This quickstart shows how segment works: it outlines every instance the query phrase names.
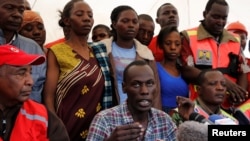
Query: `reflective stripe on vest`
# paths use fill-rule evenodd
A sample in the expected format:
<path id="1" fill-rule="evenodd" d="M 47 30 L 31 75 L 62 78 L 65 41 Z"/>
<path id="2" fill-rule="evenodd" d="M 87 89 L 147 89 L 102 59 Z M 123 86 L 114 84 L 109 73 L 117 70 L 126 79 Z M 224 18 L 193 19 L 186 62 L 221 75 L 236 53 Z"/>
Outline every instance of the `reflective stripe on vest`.
<path id="1" fill-rule="evenodd" d="M 223 43 L 219 44 L 219 48 L 216 41 L 212 38 L 207 38 L 202 40 L 198 40 L 197 37 L 197 28 L 189 30 L 187 32 L 189 39 L 191 50 L 193 54 L 194 62 L 197 65 L 211 65 L 213 69 L 214 68 L 223 67 L 227 67 L 229 63 L 229 59 L 228 55 L 231 51 L 232 52 L 235 54 L 239 54 L 240 50 L 240 46 L 238 42 L 231 42 Z"/>
<path id="2" fill-rule="evenodd" d="M 212 68 L 216 68 L 227 67 L 229 63 L 229 57 L 228 55 L 231 51 L 235 54 L 239 54 L 240 50 L 240 46 L 238 42 L 232 42 L 232 41 L 225 43 L 221 43 L 218 48 L 218 46 L 216 41 L 212 38 L 207 38 L 202 40 L 198 40 L 197 37 L 197 29 L 199 28 L 195 28 L 187 30 L 187 33 L 189 37 L 189 41 L 190 49 L 191 49 L 195 65 L 205 65 L 209 66 L 209 64 Z M 189 97 L 194 101 L 197 97 L 197 92 L 195 88 L 194 89 L 194 85 L 190 84 L 189 86 L 190 92 Z M 235 82 L 236 82 L 236 79 L 226 74 L 225 75 L 225 76 Z M 238 36 L 234 36 L 238 38 L 236 39 L 239 40 Z"/>
<path id="3" fill-rule="evenodd" d="M 42 116 L 38 115 L 34 115 L 27 113 L 25 109 L 21 109 L 20 112 L 22 115 L 26 116 L 26 118 L 32 121 L 33 120 L 37 120 L 43 122 L 46 126 L 47 128 L 48 126 L 48 122 L 46 118 Z"/>
<path id="4" fill-rule="evenodd" d="M 239 106 L 239 108 L 244 114 L 248 109 L 250 112 L 250 99 L 246 101 L 246 102 Z"/>
<path id="5" fill-rule="evenodd" d="M 27 140 L 38 141 L 42 140 L 44 141 L 48 141 L 47 135 L 48 119 L 48 113 L 44 105 L 37 103 L 31 100 L 25 101 L 17 116 L 10 138 L 11 141 L 23 141 Z"/>

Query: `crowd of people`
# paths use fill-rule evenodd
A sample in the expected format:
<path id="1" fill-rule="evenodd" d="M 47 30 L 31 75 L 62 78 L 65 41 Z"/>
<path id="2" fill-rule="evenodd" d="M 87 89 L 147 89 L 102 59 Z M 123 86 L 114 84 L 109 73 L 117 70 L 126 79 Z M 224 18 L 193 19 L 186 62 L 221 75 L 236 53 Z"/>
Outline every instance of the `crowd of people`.
<path id="1" fill-rule="evenodd" d="M 121 141 L 130 140 L 161 141 L 165 140 L 172 141 L 192 141 L 197 140 L 206 141 L 208 136 L 207 125 L 193 116 L 204 118 L 212 124 L 221 124 L 211 118 L 216 116 L 222 119 L 227 119 L 229 125 L 250 125 L 250 101 L 249 97 L 250 87 L 250 50 L 247 38 L 248 32 L 243 24 L 237 21 L 226 26 L 229 8 L 227 0 L 208 0 L 199 25 L 182 31 L 178 31 L 179 21 L 178 9 L 172 3 L 164 3 L 157 9 L 155 21 L 147 14 L 137 14 L 136 9 L 128 5 L 120 5 L 114 8 L 110 15 L 111 27 L 99 22 L 94 28 L 94 7 L 83 0 L 70 0 L 59 13 L 61 17 L 57 24 L 63 29 L 64 37 L 50 43 L 45 44 L 46 36 L 46 28 L 40 15 L 31 8 L 28 0 L 0 0 L 0 112 L 0 140 L 34 140 L 69 141 L 110 141 L 117 140 Z M 160 25 L 160 33 L 155 33 L 155 22 Z"/>

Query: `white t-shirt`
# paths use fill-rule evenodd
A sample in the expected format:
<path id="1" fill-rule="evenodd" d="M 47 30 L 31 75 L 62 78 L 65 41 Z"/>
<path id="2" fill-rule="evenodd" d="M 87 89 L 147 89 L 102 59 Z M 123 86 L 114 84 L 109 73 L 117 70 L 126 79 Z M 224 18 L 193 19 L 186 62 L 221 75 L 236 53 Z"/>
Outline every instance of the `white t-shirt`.
<path id="1" fill-rule="evenodd" d="M 120 103 L 118 104 L 122 104 L 127 99 L 127 95 L 125 92 L 124 94 L 122 88 L 123 76 L 123 72 L 126 66 L 131 63 L 131 62 L 135 60 L 136 55 L 136 51 L 135 46 L 129 49 L 120 47 L 114 42 L 112 42 L 112 53 L 114 61 L 116 74 L 117 80 L 118 91 L 120 99 Z"/>

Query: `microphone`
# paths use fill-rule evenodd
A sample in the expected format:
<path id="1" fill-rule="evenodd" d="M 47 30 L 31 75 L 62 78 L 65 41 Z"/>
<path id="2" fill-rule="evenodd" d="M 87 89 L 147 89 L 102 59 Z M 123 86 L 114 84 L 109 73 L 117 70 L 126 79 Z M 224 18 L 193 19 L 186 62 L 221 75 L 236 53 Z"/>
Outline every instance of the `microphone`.
<path id="1" fill-rule="evenodd" d="M 209 117 L 208 119 L 214 123 L 215 123 L 216 120 L 219 120 L 224 118 L 222 116 L 217 114 L 214 114 L 210 116 Z"/>
<path id="2" fill-rule="evenodd" d="M 203 116 L 198 113 L 194 112 L 190 114 L 189 119 L 190 120 L 196 121 L 207 125 L 213 125 L 214 123 L 209 120 L 208 120 Z"/>
<path id="3" fill-rule="evenodd" d="M 237 125 L 237 123 L 236 122 L 229 118 L 227 118 L 217 114 L 212 114 L 214 115 L 211 115 L 208 119 L 214 123 L 216 125 Z"/>

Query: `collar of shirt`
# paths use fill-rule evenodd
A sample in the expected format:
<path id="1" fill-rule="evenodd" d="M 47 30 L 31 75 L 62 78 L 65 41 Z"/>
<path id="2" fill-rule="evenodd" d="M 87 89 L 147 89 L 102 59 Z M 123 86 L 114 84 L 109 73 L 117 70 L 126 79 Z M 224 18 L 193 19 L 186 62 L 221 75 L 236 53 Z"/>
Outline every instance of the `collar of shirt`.
<path id="1" fill-rule="evenodd" d="M 0 44 L 12 44 L 16 39 L 18 35 L 17 32 L 15 33 L 10 42 L 6 43 L 6 41 L 4 37 L 4 34 L 1 28 L 0 30 L 0 37 L 2 37 L 2 39 L 0 39 Z"/>
<path id="2" fill-rule="evenodd" d="M 213 38 L 217 41 L 204 27 L 202 24 L 200 24 L 197 30 L 197 38 L 198 40 L 202 40 L 208 38 Z M 235 42 L 239 42 L 233 35 L 224 29 L 222 33 L 222 36 L 220 40 L 220 43 L 231 41 Z"/>

